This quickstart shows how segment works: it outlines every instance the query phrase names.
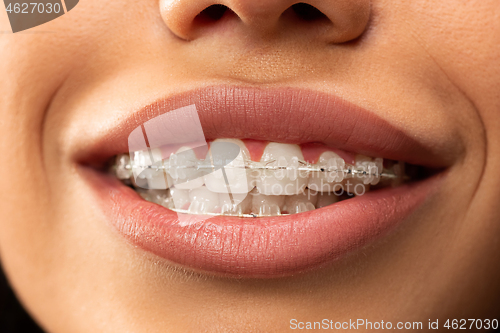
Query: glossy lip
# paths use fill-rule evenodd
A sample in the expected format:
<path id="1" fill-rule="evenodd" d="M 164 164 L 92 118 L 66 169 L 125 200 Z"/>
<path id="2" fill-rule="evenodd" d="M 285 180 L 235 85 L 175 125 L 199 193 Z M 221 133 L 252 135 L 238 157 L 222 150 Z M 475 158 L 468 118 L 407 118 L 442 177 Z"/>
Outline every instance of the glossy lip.
<path id="1" fill-rule="evenodd" d="M 88 166 L 101 164 L 112 156 L 128 151 L 127 141 L 129 133 L 144 122 L 163 113 L 188 105 L 196 105 L 207 141 L 220 137 L 250 139 L 292 143 L 318 142 L 348 151 L 409 162 L 413 164 L 440 167 L 447 166 L 448 162 L 441 159 L 439 155 L 372 113 L 337 97 L 317 92 L 287 88 L 265 89 L 220 86 L 201 89 L 156 102 L 142 109 L 88 148 L 76 153 L 75 159 L 83 166 L 82 173 L 94 188 L 104 213 L 110 223 L 122 236 L 143 249 L 173 262 L 203 271 L 231 276 L 264 278 L 284 276 L 308 270 L 339 258 L 384 235 L 405 220 L 437 187 L 439 176 L 416 183 L 395 188 L 379 190 L 314 211 L 283 217 L 248 219 L 229 217 L 214 217 L 201 223 L 180 227 L 176 213 L 155 204 L 147 202 L 117 180 Z"/>
<path id="2" fill-rule="evenodd" d="M 153 102 L 130 116 L 103 136 L 76 152 L 74 158 L 79 163 L 96 165 L 108 161 L 110 157 L 123 153 L 128 153 L 128 137 L 132 131 L 151 119 L 172 110 L 195 104 L 207 142 L 219 138 L 236 138 L 299 144 L 304 143 L 320 143 L 346 151 L 376 157 L 381 157 L 429 167 L 442 168 L 451 165 L 454 161 L 447 160 L 444 154 L 418 141 L 373 113 L 338 97 L 328 94 L 309 90 L 289 88 L 265 88 L 222 86 L 215 86 L 195 90 Z"/>

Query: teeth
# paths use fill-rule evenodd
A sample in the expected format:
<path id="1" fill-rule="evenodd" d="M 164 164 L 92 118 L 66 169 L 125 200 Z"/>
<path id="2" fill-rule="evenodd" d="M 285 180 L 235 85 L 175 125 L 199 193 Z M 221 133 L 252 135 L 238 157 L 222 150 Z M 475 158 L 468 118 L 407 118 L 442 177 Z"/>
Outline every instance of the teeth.
<path id="1" fill-rule="evenodd" d="M 282 168 L 287 167 L 288 163 L 288 162 L 286 158 L 287 157 L 281 156 L 277 159 L 276 164 L 276 166 L 280 167 L 274 172 L 274 176 L 277 180 L 281 180 L 280 181 L 284 179 L 286 175 L 286 170 Z"/>
<path id="2" fill-rule="evenodd" d="M 170 196 L 171 200 L 171 204 L 172 208 L 179 209 L 187 209 L 190 202 L 189 191 L 176 188 L 177 187 L 171 187 L 169 191 Z"/>
<path id="3" fill-rule="evenodd" d="M 378 158 L 375 162 L 369 157 L 362 155 L 356 155 L 356 169 L 359 171 L 364 171 L 366 174 L 357 174 L 355 178 L 361 179 L 366 186 L 370 184 L 375 185 L 379 182 L 380 178 L 378 174 L 379 174 L 379 165 L 384 161 Z M 380 171 L 382 171 L 381 167 Z"/>
<path id="4" fill-rule="evenodd" d="M 259 216 L 277 216 L 281 214 L 281 211 L 285 203 L 285 196 L 266 195 L 259 193 L 253 193 L 250 195 L 252 198 L 252 213 L 253 213 Z"/>
<path id="5" fill-rule="evenodd" d="M 300 146 L 291 144 L 268 143 L 259 162 L 251 161 L 248 149 L 241 140 L 231 139 L 218 139 L 211 143 L 209 151 L 205 160 L 199 160 L 194 150 L 188 147 L 182 147 L 167 160 L 162 160 L 162 151 L 158 149 L 150 149 L 117 156 L 114 165 L 115 175 L 125 183 L 133 186 L 140 195 L 147 200 L 171 209 L 185 211 L 192 214 L 217 214 L 246 217 L 255 216 L 275 216 L 300 213 L 331 205 L 340 200 L 341 193 L 363 195 L 371 186 L 383 182 L 377 187 L 397 186 L 407 178 L 404 163 L 389 160 L 384 163 L 383 158 L 372 158 L 362 155 L 356 155 L 354 165 L 349 165 L 336 153 L 329 151 L 322 153 L 315 165 L 306 164 Z"/>
<path id="6" fill-rule="evenodd" d="M 205 175 L 204 179 L 206 186 L 210 191 L 218 193 L 239 193 L 241 194 L 250 192 L 253 187 L 253 178 L 251 175 L 251 171 L 245 168 L 245 163 L 250 160 L 250 155 L 247 148 L 241 140 L 231 139 L 217 139 L 212 143 L 210 152 L 209 153 L 212 159 L 216 159 L 220 156 L 212 156 L 214 153 L 212 148 L 217 145 L 219 145 L 219 150 L 224 147 L 224 143 L 229 143 L 237 145 L 239 149 L 239 153 L 235 159 L 230 162 L 227 166 L 219 169 L 214 172 Z"/>
<path id="7" fill-rule="evenodd" d="M 139 189 L 138 189 L 137 192 L 144 200 L 148 201 L 153 202 L 153 196 L 149 193 L 150 192 L 145 190 Z"/>
<path id="8" fill-rule="evenodd" d="M 138 192 L 141 197 L 147 201 L 155 203 L 169 209 L 175 208 L 172 199 L 169 192 L 165 191 L 155 190 L 147 190 L 139 189 Z"/>
<path id="9" fill-rule="evenodd" d="M 202 173 L 198 170 L 196 168 L 200 163 L 196 156 L 194 151 L 188 147 L 182 147 L 176 152 L 174 160 L 175 161 L 172 165 L 171 172 L 175 174 L 177 178 L 174 182 L 176 188 L 181 189 L 190 190 L 202 187 L 204 184 L 204 179 Z M 178 166 L 192 166 L 192 168 L 188 168 L 184 169 L 178 168 Z M 165 165 L 170 166 L 170 161 L 165 161 Z M 172 154 L 171 160 L 173 156 Z"/>
<path id="10" fill-rule="evenodd" d="M 369 191 L 371 185 L 367 185 L 363 184 L 363 180 L 358 178 L 355 176 L 345 180 L 342 184 L 343 184 L 343 191 L 351 196 L 354 194 L 360 195 L 365 193 Z"/>
<path id="11" fill-rule="evenodd" d="M 295 156 L 292 156 L 287 166 L 287 172 L 286 176 L 292 181 L 294 181 L 298 179 L 299 175 L 298 169 L 299 167 L 299 157 Z M 302 157 L 301 155 L 300 160 L 303 160 L 303 156 Z"/>
<path id="12" fill-rule="evenodd" d="M 219 199 L 219 194 L 209 191 L 204 185 L 203 187 L 189 191 L 189 198 L 191 203 L 188 209 L 188 213 L 195 214 L 214 213 L 218 210 L 220 210 Z"/>
<path id="13" fill-rule="evenodd" d="M 173 183 L 173 181 L 169 175 L 164 172 L 164 170 L 160 169 L 157 170 L 153 169 L 149 169 L 149 175 L 146 177 L 147 181 L 148 188 L 152 190 L 164 190 L 171 186 Z"/>
<path id="14" fill-rule="evenodd" d="M 175 154 L 171 154 L 168 160 L 164 160 L 164 165 L 168 173 L 170 174 L 176 185 L 187 182 L 189 180 L 196 179 L 197 174 L 197 170 L 196 168 L 199 162 L 194 152 L 191 148 L 187 147 L 182 147 L 177 150 Z"/>
<path id="15" fill-rule="evenodd" d="M 328 206 L 335 203 L 339 201 L 340 197 L 333 193 L 319 193 L 317 199 L 316 208 L 320 208 Z"/>
<path id="16" fill-rule="evenodd" d="M 297 194 L 303 191 L 307 184 L 307 178 L 303 174 L 299 173 L 298 167 L 299 165 L 298 160 L 303 161 L 303 156 L 300 148 L 298 145 L 275 143 L 269 143 L 265 149 L 261 159 L 261 163 L 271 166 L 287 166 L 286 170 L 281 169 L 275 170 L 262 170 L 257 178 L 256 185 L 259 192 L 266 195 L 292 195 Z M 272 163 L 266 163 L 273 161 Z"/>
<path id="17" fill-rule="evenodd" d="M 403 181 L 405 170 L 405 165 L 403 162 L 399 162 L 393 166 L 394 174 L 395 172 L 396 177 L 392 182 L 392 186 L 399 186 Z"/>
<path id="18" fill-rule="evenodd" d="M 365 174 L 357 174 L 352 178 L 357 178 L 362 180 L 363 184 L 368 185 L 377 185 L 380 180 L 380 175 L 383 170 L 383 158 L 377 158 L 373 159 L 369 157 L 362 155 L 356 155 L 356 170 L 365 172 Z"/>
<path id="19" fill-rule="evenodd" d="M 287 207 L 289 214 L 296 214 L 313 210 L 315 209 L 315 206 L 310 203 L 298 202 L 293 205 L 291 205 L 289 209 L 287 205 Z"/>
<path id="20" fill-rule="evenodd" d="M 179 175 L 180 170 L 178 161 L 178 157 L 177 155 L 172 153 L 168 159 L 164 161 L 164 166 L 168 173 L 174 181 L 176 181 L 180 178 Z"/>
<path id="21" fill-rule="evenodd" d="M 375 158 L 374 160 L 374 164 L 372 167 L 374 172 L 372 172 L 376 175 L 374 178 L 371 183 L 371 185 L 377 185 L 380 181 L 380 175 L 383 171 L 383 159 L 381 158 Z"/>
<path id="22" fill-rule="evenodd" d="M 135 151 L 131 157 L 131 162 L 138 166 L 138 167 L 133 170 L 134 179 L 135 178 L 143 179 L 150 178 L 153 170 L 146 167 L 154 165 L 153 164 L 162 160 L 161 152 L 157 149 L 149 149 L 151 150 Z"/>
<path id="23" fill-rule="evenodd" d="M 129 168 L 130 164 L 131 164 L 129 155 L 123 154 L 117 156 L 115 164 L 116 164 L 116 175 L 118 179 L 123 180 L 129 179 L 133 176 L 132 168 Z"/>
<path id="24" fill-rule="evenodd" d="M 338 155 L 333 152 L 329 151 L 323 153 L 320 157 L 316 166 L 323 168 L 327 171 L 323 172 L 313 172 L 310 177 L 308 181 L 308 188 L 316 191 L 323 192 L 333 192 L 339 189 L 335 185 L 340 183 L 344 178 L 345 161 Z"/>
<path id="25" fill-rule="evenodd" d="M 167 191 L 153 190 L 149 190 L 141 192 L 141 196 L 146 200 L 163 206 L 167 208 L 173 208 L 172 200 L 170 196 Z"/>
<path id="26" fill-rule="evenodd" d="M 371 164 L 372 160 L 371 158 L 363 155 L 358 155 L 356 156 L 355 165 L 355 170 L 361 171 L 368 172 L 368 166 Z M 360 180 L 360 182 L 358 183 L 365 184 L 369 184 L 371 180 L 371 175 L 366 175 L 358 173 L 358 174 L 353 175 L 353 179 Z"/>
<path id="27" fill-rule="evenodd" d="M 297 195 L 287 196 L 285 201 L 286 211 L 290 214 L 295 214 L 312 210 L 316 209 L 315 204 L 317 203 L 318 195 L 316 191 L 307 191 Z"/>
<path id="28" fill-rule="evenodd" d="M 233 194 L 232 198 L 227 194 L 219 193 L 219 201 L 221 208 L 221 215 L 235 215 L 250 214 L 252 207 L 252 196 L 248 194 Z"/>
<path id="29" fill-rule="evenodd" d="M 169 186 L 169 180 L 166 176 L 162 168 L 162 152 L 158 149 L 152 149 L 145 151 L 135 151 L 130 162 L 141 167 L 133 169 L 133 173 L 136 184 L 140 184 L 139 186 L 144 188 L 151 189 L 166 190 Z M 146 184 L 142 181 L 146 179 Z"/>
<path id="30" fill-rule="evenodd" d="M 371 158 L 363 155 L 356 155 L 355 164 L 354 166 L 350 165 L 345 166 L 349 169 L 354 171 L 345 176 L 347 177 L 343 183 L 344 187 L 344 191 L 351 194 L 363 194 L 370 189 L 370 183 L 374 180 L 374 176 L 358 173 L 362 171 L 367 173 L 370 168 L 373 171 L 372 165 L 375 165 Z"/>

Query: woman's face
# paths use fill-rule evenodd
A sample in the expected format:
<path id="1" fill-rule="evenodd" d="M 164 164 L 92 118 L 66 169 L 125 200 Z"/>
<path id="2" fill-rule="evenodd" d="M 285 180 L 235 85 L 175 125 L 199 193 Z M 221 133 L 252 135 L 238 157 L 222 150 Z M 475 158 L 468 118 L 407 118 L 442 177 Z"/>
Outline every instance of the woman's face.
<path id="1" fill-rule="evenodd" d="M 295 1 L 225 0 L 221 2 L 230 9 L 219 19 L 198 13 L 217 2 L 194 0 L 126 1 L 107 2 L 86 0 L 60 18 L 24 32 L 0 34 L 0 55 L 2 186 L 5 190 L 0 201 L 0 249 L 2 266 L 22 302 L 43 327 L 51 332 L 262 331 L 286 331 L 292 318 L 303 322 L 329 319 L 342 322 L 359 319 L 388 322 L 441 320 L 498 316 L 500 241 L 500 171 L 500 4 L 497 0 L 439 1 L 401 1 L 369 0 L 308 1 L 324 15 L 307 14 L 307 7 L 293 6 Z M 212 257 L 187 241 L 186 253 L 198 256 L 184 261 L 167 249 L 170 240 L 146 228 L 144 232 L 155 239 L 156 248 L 135 229 L 128 234 L 122 229 L 146 223 L 139 216 L 124 217 L 124 202 L 135 202 L 134 211 L 150 206 L 127 188 L 114 191 L 117 183 L 97 169 L 102 161 L 127 150 L 127 135 L 136 127 L 168 110 L 149 106 L 158 101 L 166 105 L 184 106 L 186 93 L 196 104 L 212 103 L 206 99 L 229 100 L 222 116 L 238 131 L 229 132 L 220 121 L 207 121 L 212 115 L 206 110 L 201 123 L 210 140 L 222 137 L 292 143 L 321 142 L 337 149 L 395 159 L 439 168 L 438 176 L 418 182 L 423 189 L 405 189 L 384 199 L 382 213 L 368 207 L 377 199 L 353 206 L 344 219 L 329 211 L 338 227 L 326 227 L 327 245 L 316 253 L 300 239 L 310 237 L 307 230 L 296 233 L 297 251 L 293 253 L 287 239 L 267 235 L 276 229 L 259 228 L 264 254 L 278 254 L 250 264 L 253 253 L 244 243 L 240 250 L 251 254 L 243 264 L 214 259 L 218 255 L 224 259 L 224 246 Z M 313 101 L 306 103 L 311 109 L 286 113 L 288 103 L 316 94 L 335 102 L 316 114 Z M 266 110 L 259 98 L 272 98 L 286 87 L 284 107 Z M 321 220 L 319 210 L 296 220 L 293 229 Z M 346 236 L 357 208 L 368 217 L 352 223 L 352 229 L 368 237 Z M 0 10 L 0 30 L 11 31 L 6 13 Z M 233 119 L 246 113 L 256 119 Z M 200 231 L 198 238 L 214 236 Z M 338 250 L 337 243 L 345 242 L 344 250 Z M 317 130 L 325 137 L 318 139 L 313 132 Z"/>

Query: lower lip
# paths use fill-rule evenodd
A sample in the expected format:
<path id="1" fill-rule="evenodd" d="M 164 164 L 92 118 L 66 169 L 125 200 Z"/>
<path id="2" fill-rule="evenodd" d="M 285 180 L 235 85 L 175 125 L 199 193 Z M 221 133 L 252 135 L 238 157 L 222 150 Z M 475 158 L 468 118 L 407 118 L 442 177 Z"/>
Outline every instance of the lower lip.
<path id="1" fill-rule="evenodd" d="M 158 205 L 145 201 L 132 190 L 113 178 L 84 167 L 85 174 L 96 191 L 104 212 L 113 227 L 126 239 L 135 245 L 170 261 L 193 269 L 219 275 L 240 277 L 267 278 L 286 276 L 309 270 L 336 260 L 387 234 L 401 223 L 431 195 L 441 177 L 435 177 L 419 182 L 375 191 L 316 210 L 299 214 L 279 217 L 255 218 L 214 217 L 194 225 L 181 226 L 176 213 Z"/>

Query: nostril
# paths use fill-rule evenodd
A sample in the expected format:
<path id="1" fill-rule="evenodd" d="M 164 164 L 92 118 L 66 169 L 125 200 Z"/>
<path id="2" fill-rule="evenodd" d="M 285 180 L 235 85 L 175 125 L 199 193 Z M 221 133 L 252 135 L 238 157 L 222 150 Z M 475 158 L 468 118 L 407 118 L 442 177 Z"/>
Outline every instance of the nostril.
<path id="1" fill-rule="evenodd" d="M 208 7 L 198 14 L 197 19 L 205 21 L 216 21 L 220 20 L 229 9 L 228 7 L 220 4 L 216 4 Z"/>
<path id="2" fill-rule="evenodd" d="M 305 3 L 297 3 L 291 6 L 291 7 L 297 16 L 303 20 L 308 21 L 315 21 L 319 20 L 328 19 L 326 15 L 324 14 L 319 10 L 313 6 Z"/>
<path id="3" fill-rule="evenodd" d="M 246 36 L 256 36 L 270 38 L 292 38 L 299 37 L 303 40 L 319 40 L 337 44 L 356 39 L 365 31 L 369 23 L 371 12 L 370 1 L 366 0 L 324 1 L 294 0 L 160 0 L 160 10 L 162 18 L 171 32 L 179 38 L 186 41 L 191 41 L 201 37 L 224 34 L 233 36 L 242 33 Z"/>

